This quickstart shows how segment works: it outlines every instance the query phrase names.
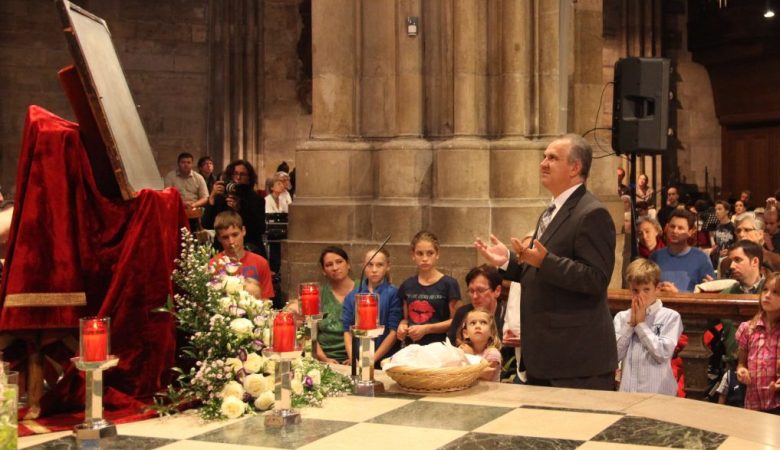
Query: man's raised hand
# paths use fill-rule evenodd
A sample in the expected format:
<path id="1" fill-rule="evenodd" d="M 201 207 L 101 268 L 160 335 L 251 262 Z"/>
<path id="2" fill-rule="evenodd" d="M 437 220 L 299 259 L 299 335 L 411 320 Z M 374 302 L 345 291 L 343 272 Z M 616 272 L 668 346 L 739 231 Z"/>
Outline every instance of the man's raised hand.
<path id="1" fill-rule="evenodd" d="M 474 246 L 489 263 L 497 267 L 500 267 L 504 265 L 508 262 L 509 251 L 505 244 L 498 240 L 492 233 L 490 239 L 491 244 L 489 247 L 485 242 L 478 238 L 474 241 Z"/>

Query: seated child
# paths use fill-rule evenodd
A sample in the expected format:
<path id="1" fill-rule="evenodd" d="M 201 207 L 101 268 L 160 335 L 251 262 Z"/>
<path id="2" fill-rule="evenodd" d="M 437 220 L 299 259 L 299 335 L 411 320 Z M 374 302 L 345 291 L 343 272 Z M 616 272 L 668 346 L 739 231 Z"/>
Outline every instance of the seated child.
<path id="1" fill-rule="evenodd" d="M 459 348 L 468 354 L 478 355 L 487 360 L 490 366 L 481 377 L 481 379 L 498 382 L 500 378 L 502 360 L 500 352 L 501 343 L 493 316 L 486 310 L 482 308 L 476 308 L 468 313 L 465 318 L 458 337 Z"/>
<path id="2" fill-rule="evenodd" d="M 675 396 L 677 392 L 677 383 L 673 374 L 670 362 L 683 328 L 680 316 L 677 312 L 664 307 L 657 297 L 662 271 L 656 263 L 645 259 L 636 259 L 626 268 L 626 279 L 632 295 L 631 309 L 619 312 L 614 319 L 618 358 L 622 364 L 622 374 L 619 391 L 628 392 L 658 393 Z"/>
<path id="3" fill-rule="evenodd" d="M 240 272 L 244 279 L 244 289 L 250 294 L 257 298 L 270 299 L 275 296 L 272 280 L 272 276 L 269 264 L 265 258 L 246 249 L 244 245 L 244 239 L 246 235 L 246 228 L 240 215 L 232 210 L 219 213 L 214 220 L 214 225 L 217 240 L 221 243 L 224 251 L 219 253 L 210 261 L 210 265 L 215 266 L 227 257 L 230 261 L 240 263 Z"/>

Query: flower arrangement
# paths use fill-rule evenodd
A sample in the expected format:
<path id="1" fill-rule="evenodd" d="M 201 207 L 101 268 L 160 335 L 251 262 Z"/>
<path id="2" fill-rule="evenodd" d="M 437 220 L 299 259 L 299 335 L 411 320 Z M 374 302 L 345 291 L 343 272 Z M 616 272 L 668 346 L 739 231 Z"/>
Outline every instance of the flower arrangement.
<path id="1" fill-rule="evenodd" d="M 0 362 L 0 450 L 13 449 L 17 449 L 17 386 L 9 383 L 7 375 L 4 371 L 2 362 Z"/>
<path id="2" fill-rule="evenodd" d="M 261 355 L 269 342 L 275 312 L 271 301 L 256 299 L 244 289 L 244 280 L 240 273 L 240 264 L 225 258 L 214 261 L 214 251 L 208 245 L 200 245 L 188 230 L 182 229 L 182 252 L 171 277 L 180 290 L 163 310 L 175 314 L 178 328 L 187 335 L 188 343 L 181 350 L 183 355 L 196 362 L 188 371 L 174 368 L 180 374 L 164 395 L 169 402 L 157 401 L 157 409 L 163 413 L 168 413 L 180 406 L 195 401 L 202 403 L 200 414 L 205 419 L 237 418 L 245 414 L 270 409 L 274 404 L 276 362 Z M 349 392 L 350 380 L 334 372 L 326 366 L 310 358 L 303 358 L 294 362 L 295 372 L 293 383 L 293 405 L 298 407 L 312 405 L 319 406 L 325 397 Z"/>
<path id="3" fill-rule="evenodd" d="M 304 357 L 293 362 L 294 375 L 291 382 L 292 398 L 292 407 L 297 408 L 307 406 L 321 406 L 323 399 L 333 396 L 338 396 L 351 391 L 352 387 L 350 379 L 334 371 L 327 365 L 321 363 L 310 357 Z"/>

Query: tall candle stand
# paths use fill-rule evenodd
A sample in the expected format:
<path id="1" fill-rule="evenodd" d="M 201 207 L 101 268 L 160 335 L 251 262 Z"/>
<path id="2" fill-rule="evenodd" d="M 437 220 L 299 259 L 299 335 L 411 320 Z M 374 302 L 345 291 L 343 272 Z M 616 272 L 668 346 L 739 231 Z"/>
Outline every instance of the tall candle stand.
<path id="1" fill-rule="evenodd" d="M 80 370 L 85 372 L 86 383 L 85 388 L 85 418 L 84 422 L 75 426 L 74 431 L 77 439 L 82 447 L 99 447 L 99 441 L 104 438 L 115 437 L 117 433 L 115 425 L 103 418 L 103 371 L 118 365 L 119 358 L 110 354 L 109 336 L 110 318 L 89 317 L 80 319 L 80 355 L 71 359 L 75 366 Z"/>
<path id="2" fill-rule="evenodd" d="M 374 379 L 374 340 L 384 334 L 384 327 L 380 323 L 379 295 L 372 293 L 357 293 L 355 297 L 355 325 L 351 327 L 351 331 L 359 340 L 359 364 L 357 378 L 354 383 L 353 391 L 355 395 L 372 397 L 376 394 L 384 392 L 384 385 Z"/>
<path id="3" fill-rule="evenodd" d="M 372 397 L 379 393 L 383 393 L 385 390 L 383 383 L 374 379 L 374 366 L 375 362 L 374 357 L 374 340 L 384 334 L 384 327 L 382 326 L 371 330 L 363 330 L 352 327 L 352 332 L 359 340 L 359 358 L 358 376 L 353 387 L 353 392 L 355 395 Z"/>
<path id="4" fill-rule="evenodd" d="M 93 441 L 116 436 L 117 432 L 114 424 L 103 418 L 103 371 L 117 365 L 119 358 L 110 354 L 105 361 L 89 362 L 80 357 L 75 357 L 71 360 L 79 370 L 84 371 L 86 379 L 85 394 L 85 421 L 75 426 L 74 431 L 78 441 Z"/>
<path id="5" fill-rule="evenodd" d="M 263 350 L 264 356 L 278 362 L 280 384 L 275 386 L 275 396 L 274 409 L 265 415 L 264 423 L 267 428 L 283 428 L 301 423 L 300 413 L 292 407 L 292 393 L 291 384 L 293 377 L 291 362 L 301 356 L 301 348 L 295 338 L 296 334 L 294 317 L 290 313 L 280 312 L 274 319 L 271 346 Z"/>
<path id="6" fill-rule="evenodd" d="M 268 358 L 278 362 L 277 366 L 279 371 L 280 383 L 275 386 L 275 396 L 274 409 L 265 415 L 264 423 L 267 428 L 282 428 L 301 423 L 301 414 L 292 407 L 292 395 L 291 382 L 293 378 L 293 373 L 291 369 L 291 362 L 301 356 L 301 349 L 289 352 L 276 352 L 269 348 L 263 349 L 263 355 Z"/>

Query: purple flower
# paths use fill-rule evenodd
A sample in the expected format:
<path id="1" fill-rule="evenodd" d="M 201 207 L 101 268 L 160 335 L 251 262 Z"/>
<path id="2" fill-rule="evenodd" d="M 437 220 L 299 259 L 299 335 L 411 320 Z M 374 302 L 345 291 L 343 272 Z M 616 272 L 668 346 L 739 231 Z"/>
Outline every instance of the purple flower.
<path id="1" fill-rule="evenodd" d="M 236 380 L 241 383 L 243 383 L 243 381 L 246 375 L 246 371 L 242 368 L 236 374 Z"/>
<path id="2" fill-rule="evenodd" d="M 252 344 L 255 350 L 260 351 L 265 347 L 264 341 L 261 339 L 256 339 L 252 341 Z"/>
<path id="3" fill-rule="evenodd" d="M 247 352 L 244 348 L 240 348 L 238 352 L 238 357 L 240 361 L 244 362 L 247 360 L 247 356 L 248 356 Z"/>
<path id="4" fill-rule="evenodd" d="M 307 376 L 304 377 L 303 382 L 304 386 L 308 388 L 312 388 L 314 383 L 311 377 L 307 375 Z"/>

